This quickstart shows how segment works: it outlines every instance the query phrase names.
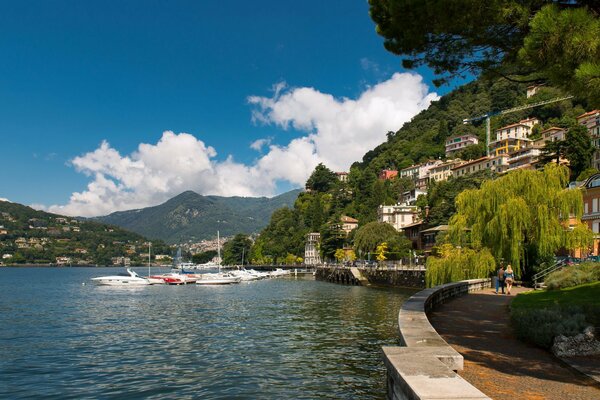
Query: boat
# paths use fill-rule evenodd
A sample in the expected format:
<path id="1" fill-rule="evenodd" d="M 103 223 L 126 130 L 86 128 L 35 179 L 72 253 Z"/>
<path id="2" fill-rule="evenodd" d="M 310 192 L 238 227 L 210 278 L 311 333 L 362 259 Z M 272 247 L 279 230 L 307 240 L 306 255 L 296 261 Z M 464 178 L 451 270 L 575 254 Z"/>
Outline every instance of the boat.
<path id="1" fill-rule="evenodd" d="M 147 278 L 139 276 L 134 270 L 133 272 L 130 268 L 126 268 L 127 273 L 122 273 L 117 275 L 109 276 L 96 277 L 91 279 L 94 283 L 98 285 L 115 286 L 133 286 L 150 285 L 151 283 Z"/>
<path id="2" fill-rule="evenodd" d="M 181 262 L 181 248 L 179 248 L 175 257 L 174 263 L 170 272 L 165 274 L 156 275 L 148 276 L 148 279 L 153 283 L 160 283 L 172 285 L 178 285 L 191 284 L 196 282 L 200 278 L 200 274 L 191 273 L 184 270 L 183 267 L 191 263 L 187 263 Z"/>
<path id="3" fill-rule="evenodd" d="M 235 284 L 241 282 L 242 278 L 237 276 L 235 276 L 229 273 L 214 273 L 210 274 L 202 274 L 202 277 L 196 281 L 196 285 L 220 285 Z"/>
<path id="4" fill-rule="evenodd" d="M 219 262 L 219 269 L 218 273 L 200 274 L 200 278 L 196 282 L 196 284 L 201 285 L 222 285 L 239 283 L 242 279 L 241 277 L 232 275 L 231 273 L 225 273 L 221 272 L 221 267 Z M 221 260 L 220 255 L 220 240 L 219 233 L 217 230 L 217 244 L 218 260 Z"/>

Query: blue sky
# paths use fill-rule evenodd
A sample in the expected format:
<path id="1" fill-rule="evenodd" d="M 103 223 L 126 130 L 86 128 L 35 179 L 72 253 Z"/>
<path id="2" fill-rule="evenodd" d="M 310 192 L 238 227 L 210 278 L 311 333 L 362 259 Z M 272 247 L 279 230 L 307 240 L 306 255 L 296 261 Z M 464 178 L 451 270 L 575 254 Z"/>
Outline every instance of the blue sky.
<path id="1" fill-rule="evenodd" d="M 401 75 L 400 58 L 386 52 L 368 14 L 366 0 L 284 2 L 280 1 L 144 1 L 18 1 L 0 3 L 0 158 L 0 198 L 71 214 L 90 215 L 156 204 L 187 188 L 208 194 L 271 195 L 299 185 L 316 162 L 324 161 L 336 169 L 346 169 L 349 161 L 332 155 L 333 137 L 342 137 L 334 129 L 353 130 L 332 126 L 364 112 L 372 113 L 356 120 L 356 126 L 365 123 L 374 135 L 358 142 L 365 146 L 360 156 L 385 138 L 385 129 L 397 129 L 436 96 L 452 89 L 431 87 L 432 75 L 424 68 L 415 75 Z M 393 105 L 374 111 L 374 105 L 403 91 L 398 99 L 391 99 Z M 188 168 L 184 162 L 172 166 L 173 162 L 188 150 L 188 162 L 201 168 Z M 369 125 L 371 119 L 385 119 L 389 125 Z M 356 146 L 346 152 L 358 159 Z M 140 152 L 141 142 L 151 146 Z M 391 118 L 391 114 L 403 116 L 400 120 Z M 206 154 L 195 160 L 200 151 Z"/>

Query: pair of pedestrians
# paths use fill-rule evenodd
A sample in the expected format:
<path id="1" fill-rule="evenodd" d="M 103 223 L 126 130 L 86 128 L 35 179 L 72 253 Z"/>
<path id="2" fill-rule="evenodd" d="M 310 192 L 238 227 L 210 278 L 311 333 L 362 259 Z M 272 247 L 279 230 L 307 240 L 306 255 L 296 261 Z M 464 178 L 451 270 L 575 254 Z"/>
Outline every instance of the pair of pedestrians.
<path id="1" fill-rule="evenodd" d="M 499 289 L 501 289 L 501 293 L 505 295 L 505 285 L 507 290 L 507 294 L 510 295 L 511 293 L 512 286 L 514 282 L 514 273 L 510 264 L 509 264 L 505 271 L 501 264 L 500 268 L 497 273 L 496 286 L 496 294 L 498 294 Z"/>

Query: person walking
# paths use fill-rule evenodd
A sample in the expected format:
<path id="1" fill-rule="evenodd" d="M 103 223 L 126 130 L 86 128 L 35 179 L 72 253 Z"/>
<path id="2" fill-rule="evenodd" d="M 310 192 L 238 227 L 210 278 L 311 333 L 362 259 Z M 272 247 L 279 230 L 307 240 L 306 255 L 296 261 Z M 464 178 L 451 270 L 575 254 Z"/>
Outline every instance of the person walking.
<path id="1" fill-rule="evenodd" d="M 514 273 L 510 264 L 509 264 L 504 274 L 504 279 L 506 286 L 507 290 L 507 294 L 510 295 L 511 293 L 511 289 L 514 282 Z"/>
<path id="2" fill-rule="evenodd" d="M 502 263 L 497 273 L 496 286 L 496 294 L 498 294 L 498 291 L 500 287 L 503 295 L 504 293 L 504 279 L 505 273 Z"/>

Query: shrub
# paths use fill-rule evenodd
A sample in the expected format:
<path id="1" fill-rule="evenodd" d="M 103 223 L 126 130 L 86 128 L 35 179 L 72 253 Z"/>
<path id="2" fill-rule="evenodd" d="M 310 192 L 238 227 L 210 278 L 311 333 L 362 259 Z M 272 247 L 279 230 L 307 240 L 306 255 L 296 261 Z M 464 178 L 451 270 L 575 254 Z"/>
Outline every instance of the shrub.
<path id="1" fill-rule="evenodd" d="M 516 336 L 523 340 L 531 342 L 541 347 L 548 348 L 552 346 L 554 338 L 559 335 L 574 336 L 582 332 L 587 325 L 585 316 L 583 310 L 579 307 L 567 307 L 565 308 L 555 307 L 542 309 L 530 308 L 511 310 L 511 321 L 515 330 Z"/>
<path id="2" fill-rule="evenodd" d="M 567 267 L 549 274 L 545 281 L 545 283 L 549 290 L 554 290 L 563 288 L 572 287 L 587 283 L 595 282 L 600 280 L 600 264 L 587 262 L 579 265 L 575 265 Z"/>

